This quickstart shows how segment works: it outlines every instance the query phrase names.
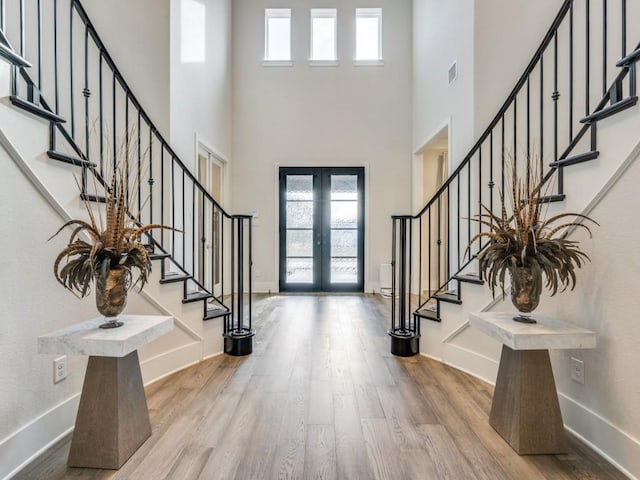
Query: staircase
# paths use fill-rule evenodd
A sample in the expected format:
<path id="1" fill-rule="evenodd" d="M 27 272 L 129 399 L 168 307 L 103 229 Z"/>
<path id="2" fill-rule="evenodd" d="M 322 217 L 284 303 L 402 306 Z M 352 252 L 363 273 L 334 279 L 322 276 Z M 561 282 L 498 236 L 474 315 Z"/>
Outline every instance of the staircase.
<path id="1" fill-rule="evenodd" d="M 201 304 L 201 321 L 220 319 L 225 352 L 236 355 L 251 353 L 252 330 L 252 220 L 251 216 L 230 214 L 217 202 L 177 155 L 152 121 L 121 74 L 79 0 L 0 0 L 0 57 L 11 64 L 11 104 L 47 122 L 49 126 L 49 147 L 46 154 L 51 161 L 69 165 L 76 169 L 81 189 L 80 196 L 84 201 L 104 202 L 105 178 L 118 151 L 129 159 L 127 166 L 130 178 L 136 178 L 136 188 L 127 192 L 134 212 L 128 212 L 139 224 L 161 223 L 173 227 L 174 231 L 156 230 L 145 234 L 152 260 L 160 270 L 159 284 L 169 290 L 172 285 L 180 285 L 182 304 Z"/>
<path id="2" fill-rule="evenodd" d="M 517 164 L 527 158 L 537 158 L 537 172 L 549 188 L 543 200 L 555 214 L 565 211 L 567 200 L 565 173 L 569 176 L 573 166 L 599 161 L 598 131 L 623 112 L 634 107 L 638 101 L 636 89 L 636 64 L 640 58 L 640 32 L 630 19 L 627 1 L 587 0 L 565 0 L 532 59 L 493 119 L 469 152 L 435 194 L 417 214 L 392 216 L 393 234 L 392 261 L 393 271 L 391 327 L 391 353 L 403 356 L 416 355 L 420 350 L 419 342 L 424 326 L 445 321 L 444 306 L 453 318 L 443 337 L 450 338 L 464 328 L 463 292 L 474 299 L 474 309 L 480 308 L 479 301 L 485 298 L 487 291 L 479 274 L 476 257 L 488 242 L 476 242 L 468 248 L 470 240 L 488 227 L 470 220 L 480 213 L 481 205 L 500 216 L 500 192 L 505 191 L 505 174 L 510 160 Z M 569 209 L 578 212 L 573 202 Z M 582 178 L 584 170 L 576 178 Z"/>

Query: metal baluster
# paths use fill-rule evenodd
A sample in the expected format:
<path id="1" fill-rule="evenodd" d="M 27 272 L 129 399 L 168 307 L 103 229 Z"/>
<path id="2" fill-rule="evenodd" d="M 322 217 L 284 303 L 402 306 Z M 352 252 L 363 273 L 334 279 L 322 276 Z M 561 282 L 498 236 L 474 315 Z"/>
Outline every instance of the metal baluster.
<path id="1" fill-rule="evenodd" d="M 186 226 L 185 207 L 186 201 L 185 178 L 185 170 L 181 168 L 182 172 L 182 225 L 182 230 L 186 233 L 183 235 L 182 250 L 182 265 L 186 265 L 186 246 L 187 240 L 186 235 L 187 231 Z"/>
<path id="2" fill-rule="evenodd" d="M 441 217 L 441 196 L 439 196 L 437 201 L 438 205 L 437 218 L 437 243 L 438 247 L 437 258 L 437 282 L 436 289 L 440 289 L 442 285 L 441 278 Z"/>
<path id="3" fill-rule="evenodd" d="M 627 40 L 627 15 L 626 17 L 627 9 L 627 4 L 626 0 L 621 0 L 621 16 L 622 14 L 621 23 L 621 58 L 624 58 L 626 56 L 627 46 L 626 48 Z"/>
<path id="4" fill-rule="evenodd" d="M 102 51 L 100 51 L 99 60 L 99 115 L 100 145 L 100 171 L 101 175 L 104 175 L 104 132 L 103 93 L 103 58 Z"/>
<path id="5" fill-rule="evenodd" d="M 478 171 L 478 191 L 479 195 L 478 208 L 478 215 L 482 214 L 482 146 L 478 150 L 478 160 L 479 164 Z M 482 232 L 482 224 L 478 221 L 478 233 Z M 479 240 L 479 249 L 482 250 L 482 237 Z"/>
<path id="6" fill-rule="evenodd" d="M 74 103 L 74 88 L 73 57 L 74 53 L 73 44 L 73 2 L 71 2 L 70 7 L 69 23 L 70 27 L 69 44 L 69 57 L 70 61 L 69 65 L 70 69 L 70 80 L 69 78 L 70 87 L 69 91 L 70 91 L 69 97 L 70 105 L 71 137 L 75 139 L 75 126 Z"/>
<path id="7" fill-rule="evenodd" d="M 137 181 L 136 185 L 138 186 L 137 193 L 138 211 L 140 216 L 142 200 L 141 191 L 141 174 L 142 176 L 141 167 L 142 158 L 141 155 L 141 113 L 138 109 L 137 122 Z M 184 229 L 184 222 L 182 225 L 184 233 L 183 239 L 186 236 L 186 229 Z M 184 187 L 184 170 L 183 172 L 183 189 Z M 183 193 L 184 196 L 184 190 Z"/>
<path id="8" fill-rule="evenodd" d="M 431 296 L 433 290 L 431 282 L 432 274 L 432 216 L 431 212 L 432 208 L 431 209 L 431 205 L 428 209 L 428 280 L 427 278 L 428 286 L 428 295 Z"/>
<path id="9" fill-rule="evenodd" d="M 402 217 L 400 220 L 400 260 L 399 283 L 399 288 L 400 308 L 399 315 L 400 329 L 402 332 L 406 331 L 406 269 L 407 265 L 406 250 L 406 246 L 407 238 L 406 240 L 407 231 L 406 218 Z"/>
<path id="10" fill-rule="evenodd" d="M 117 99 L 116 92 L 116 76 L 114 71 L 112 74 L 112 149 L 114 168 L 115 173 L 117 166 L 117 131 L 116 120 L 117 116 L 116 103 Z M 141 210 L 139 204 L 138 215 L 138 220 L 140 220 Z M 140 177 L 137 187 L 141 189 L 141 181 Z"/>
<path id="11" fill-rule="evenodd" d="M 192 223 L 191 227 L 192 231 L 192 267 L 191 272 L 195 279 L 197 277 L 197 273 L 195 267 L 195 259 L 197 247 L 196 230 L 195 218 L 196 202 L 196 187 L 195 182 L 191 182 L 192 196 Z M 203 279 L 197 279 L 201 281 Z"/>
<path id="12" fill-rule="evenodd" d="M 126 177 L 125 196 L 127 205 L 131 204 L 130 203 L 129 179 L 130 167 L 130 142 L 129 119 L 129 102 L 130 100 L 128 91 L 126 91 L 125 102 L 125 161 Z"/>
<path id="13" fill-rule="evenodd" d="M 58 35 L 57 24 L 58 0 L 54 0 L 53 5 L 53 45 L 54 53 L 53 51 L 54 59 L 54 79 L 55 101 L 55 112 L 59 114 L 59 91 L 58 68 Z"/>
<path id="14" fill-rule="evenodd" d="M 419 255 L 418 281 L 418 309 L 422 304 L 422 252 L 423 248 L 422 239 L 422 232 L 423 228 L 422 223 L 422 215 L 418 216 L 419 226 L 419 247 L 418 251 Z"/>
<path id="15" fill-rule="evenodd" d="M 573 2 L 571 2 L 569 14 L 569 131 L 568 129 L 569 137 L 569 143 L 571 143 L 573 139 L 573 116 L 574 94 L 573 90 L 574 84 L 574 70 L 573 25 Z"/>
<path id="16" fill-rule="evenodd" d="M 85 125 L 85 152 L 88 159 L 90 158 L 89 127 L 89 99 L 90 95 L 89 84 L 88 61 L 88 35 L 89 37 L 88 27 L 85 26 L 84 47 L 84 84 L 83 95 L 85 99 L 84 103 Z"/>
<path id="17" fill-rule="evenodd" d="M 531 153 L 530 148 L 530 76 L 528 76 L 526 84 L 526 140 L 527 162 L 530 157 Z"/>
<path id="18" fill-rule="evenodd" d="M 539 114 L 540 148 L 539 157 L 540 181 L 544 176 L 544 108 L 544 60 L 542 55 L 540 58 L 540 75 L 539 108 Z"/>
<path id="19" fill-rule="evenodd" d="M 160 223 L 165 225 L 164 210 L 164 192 L 165 188 L 164 167 L 164 155 L 165 147 L 161 142 L 160 157 L 160 219 Z M 165 244 L 164 239 L 165 233 L 165 229 L 160 229 L 160 243 L 163 248 Z"/>
<path id="20" fill-rule="evenodd" d="M 153 212 L 153 187 L 155 183 L 153 176 L 153 136 L 154 132 L 151 126 L 149 128 L 149 150 L 148 154 L 149 164 L 149 176 L 148 180 L 149 190 L 149 223 L 152 224 L 154 223 Z M 153 234 L 151 233 L 151 237 L 153 240 Z"/>
<path id="21" fill-rule="evenodd" d="M 413 222 L 411 218 L 408 218 L 407 222 L 409 227 L 408 238 L 408 252 L 409 256 L 408 261 L 408 290 L 407 299 L 408 307 L 407 314 L 409 318 L 409 325 L 411 321 L 410 317 L 411 315 L 411 306 L 412 284 L 413 244 Z"/>
<path id="22" fill-rule="evenodd" d="M 458 262 L 458 270 L 462 269 L 461 268 L 461 260 L 460 256 L 461 248 L 461 232 L 460 234 L 461 226 L 460 221 L 461 217 L 461 213 L 460 209 L 461 205 L 460 180 L 460 175 L 457 175 L 456 181 L 457 187 L 457 230 L 457 240 Z"/>
<path id="23" fill-rule="evenodd" d="M 41 0 L 37 0 L 37 27 L 38 31 L 37 33 L 38 55 L 38 88 L 41 92 L 42 88 L 42 11 Z"/>
<path id="24" fill-rule="evenodd" d="M 26 42 L 25 38 L 26 34 L 25 29 L 26 31 L 25 24 L 25 11 L 24 0 L 19 0 L 19 19 L 20 25 L 19 29 L 20 37 L 20 56 L 24 58 L 25 56 L 25 42 Z"/>
<path id="25" fill-rule="evenodd" d="M 446 191 L 446 202 L 447 207 L 446 212 L 447 237 L 446 242 L 446 255 L 445 274 L 448 279 L 450 271 L 450 244 L 451 246 L 450 237 L 450 195 L 449 184 L 447 184 Z"/>
<path id="26" fill-rule="evenodd" d="M 392 331 L 396 331 L 396 304 L 395 300 L 396 296 L 396 241 L 397 234 L 396 229 L 397 219 L 394 217 L 392 217 L 392 256 L 391 260 L 392 274 L 391 297 L 391 309 Z"/>
<path id="27" fill-rule="evenodd" d="M 248 299 L 248 303 L 249 321 L 248 326 L 249 330 L 252 330 L 252 267 L 253 263 L 252 256 L 252 217 L 248 217 L 248 240 L 249 262 L 248 266 L 249 282 L 249 287 L 248 291 L 249 295 Z"/>
<path id="28" fill-rule="evenodd" d="M 175 184 L 175 159 L 172 155 L 171 160 L 171 216 L 171 225 L 173 228 L 171 232 L 172 238 L 172 243 L 171 248 L 172 256 L 175 260 L 175 235 L 176 231 L 175 214 L 176 201 Z"/>
<path id="29" fill-rule="evenodd" d="M 501 120 L 501 190 L 504 196 L 505 186 L 505 118 L 503 114 Z"/>
<path id="30" fill-rule="evenodd" d="M 585 66 L 585 116 L 590 115 L 590 0 L 585 0 L 586 3 L 585 6 L 586 11 L 585 16 L 585 43 L 586 47 Z"/>
<path id="31" fill-rule="evenodd" d="M 602 39 L 603 43 L 602 48 L 603 48 L 602 71 L 602 93 L 604 97 L 607 91 L 607 28 L 607 0 L 603 0 L 603 13 L 602 11 L 603 19 L 603 37 Z"/>
<path id="32" fill-rule="evenodd" d="M 494 186 L 493 175 L 493 129 L 490 134 L 490 151 L 489 170 L 489 174 L 490 178 L 488 186 L 489 186 L 489 200 L 490 204 L 489 208 L 491 213 L 493 213 L 493 190 Z M 458 212 L 458 218 L 459 216 L 459 210 Z M 458 249 L 459 247 L 459 241 L 458 243 Z M 458 196 L 459 198 L 459 193 Z M 471 256 L 471 251 L 470 254 Z"/>

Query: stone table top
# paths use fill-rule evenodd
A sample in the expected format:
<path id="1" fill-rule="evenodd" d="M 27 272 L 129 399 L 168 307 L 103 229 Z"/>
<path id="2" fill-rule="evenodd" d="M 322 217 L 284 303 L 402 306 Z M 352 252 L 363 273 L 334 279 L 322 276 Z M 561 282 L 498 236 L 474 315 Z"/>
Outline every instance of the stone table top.
<path id="1" fill-rule="evenodd" d="M 100 329 L 99 325 L 104 323 L 104 317 L 99 317 L 38 337 L 38 352 L 42 354 L 63 354 L 116 357 L 123 357 L 137 349 L 141 346 L 167 333 L 173 329 L 173 317 L 169 316 L 135 315 L 120 315 L 119 320 L 125 324 L 119 328 L 107 329 Z"/>
<path id="2" fill-rule="evenodd" d="M 470 325 L 514 350 L 572 349 L 596 348 L 596 334 L 592 331 L 536 313 L 532 316 L 538 322 L 534 324 L 519 323 L 512 319 L 517 313 L 495 312 L 474 312 L 469 314 Z"/>

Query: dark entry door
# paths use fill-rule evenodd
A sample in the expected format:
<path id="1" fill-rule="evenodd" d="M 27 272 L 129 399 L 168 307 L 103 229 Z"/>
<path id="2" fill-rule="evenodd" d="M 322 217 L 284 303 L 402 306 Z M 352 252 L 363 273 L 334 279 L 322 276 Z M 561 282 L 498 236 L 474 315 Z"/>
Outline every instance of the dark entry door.
<path id="1" fill-rule="evenodd" d="M 280 173 L 280 291 L 328 291 L 343 291 L 362 292 L 364 285 L 364 167 L 313 168 L 305 167 L 282 167 Z"/>

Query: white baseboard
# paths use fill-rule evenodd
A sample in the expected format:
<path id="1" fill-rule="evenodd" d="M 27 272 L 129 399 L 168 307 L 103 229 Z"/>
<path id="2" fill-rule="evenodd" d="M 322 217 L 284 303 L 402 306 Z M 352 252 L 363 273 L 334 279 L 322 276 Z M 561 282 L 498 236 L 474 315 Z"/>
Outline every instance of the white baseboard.
<path id="1" fill-rule="evenodd" d="M 494 386 L 498 368 L 498 362 L 491 358 L 457 345 L 446 342 L 443 346 L 443 363 L 462 371 Z"/>
<path id="2" fill-rule="evenodd" d="M 569 431 L 585 443 L 623 473 L 633 480 L 638 480 L 640 476 L 640 440 L 634 438 L 598 414 L 566 395 L 559 393 L 559 400 L 565 427 Z"/>
<path id="3" fill-rule="evenodd" d="M 279 289 L 278 285 L 273 282 L 253 282 L 253 293 L 278 293 Z"/>
<path id="4" fill-rule="evenodd" d="M 141 368 L 143 380 L 145 385 L 149 384 L 199 362 L 203 359 L 202 342 L 194 342 L 178 347 L 147 359 L 141 360 Z"/>
<path id="5" fill-rule="evenodd" d="M 47 411 L 0 442 L 0 479 L 7 480 L 16 474 L 61 439 L 73 430 L 79 402 L 80 394 L 78 393 Z M 193 342 L 145 360 L 140 363 L 145 385 L 156 381 L 199 362 L 202 360 L 202 342 Z"/>
<path id="6" fill-rule="evenodd" d="M 8 480 L 62 438 L 72 431 L 75 421 L 80 395 L 76 394 L 45 412 L 0 442 L 0 479 Z"/>

